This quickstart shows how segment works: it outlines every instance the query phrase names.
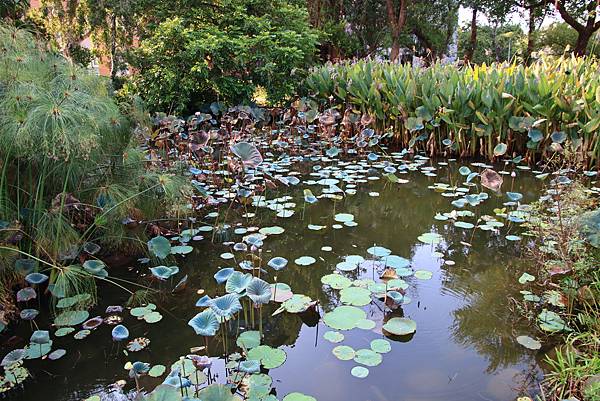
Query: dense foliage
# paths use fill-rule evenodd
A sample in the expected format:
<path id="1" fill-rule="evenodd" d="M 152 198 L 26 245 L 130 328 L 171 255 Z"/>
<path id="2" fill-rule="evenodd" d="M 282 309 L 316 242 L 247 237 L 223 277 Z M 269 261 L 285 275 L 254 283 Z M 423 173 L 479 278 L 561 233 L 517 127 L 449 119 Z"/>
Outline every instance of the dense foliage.
<path id="1" fill-rule="evenodd" d="M 133 65 L 138 70 L 129 89 L 142 95 L 151 109 L 170 112 L 195 111 L 208 102 L 221 101 L 232 104 L 250 100 L 259 85 L 266 90 L 270 101 L 276 102 L 292 95 L 302 80 L 314 54 L 317 35 L 309 26 L 306 12 L 301 8 L 282 0 L 262 1 L 251 0 L 239 1 L 227 0 L 208 13 L 205 8 L 203 18 L 195 18 L 199 12 L 197 8 L 190 8 L 183 16 L 171 18 L 159 24 L 149 37 L 141 42 Z"/>
<path id="2" fill-rule="evenodd" d="M 401 144 L 424 149 L 433 154 L 484 155 L 490 159 L 506 154 L 523 154 L 532 159 L 537 154 L 549 155 L 565 146 L 573 147 L 589 164 L 597 162 L 600 151 L 600 142 L 597 131 L 600 126 L 600 79 L 597 62 L 589 59 L 566 58 L 542 61 L 530 66 L 498 64 L 468 67 L 458 71 L 454 66 L 435 65 L 427 69 L 367 61 L 329 65 L 315 69 L 306 82 L 309 92 L 324 103 L 346 105 L 370 113 L 377 119 L 379 128 L 393 133 Z"/>

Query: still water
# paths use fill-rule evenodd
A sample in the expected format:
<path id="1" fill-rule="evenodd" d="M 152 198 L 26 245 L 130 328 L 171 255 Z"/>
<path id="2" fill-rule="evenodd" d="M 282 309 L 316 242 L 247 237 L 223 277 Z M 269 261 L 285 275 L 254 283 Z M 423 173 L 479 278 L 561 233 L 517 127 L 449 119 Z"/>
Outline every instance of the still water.
<path id="1" fill-rule="evenodd" d="M 278 399 L 297 390 L 321 401 L 422 401 L 510 400 L 525 394 L 534 395 L 540 373 L 535 352 L 520 346 L 515 339 L 518 335 L 535 335 L 511 308 L 511 296 L 520 299 L 518 278 L 526 268 L 522 256 L 524 243 L 505 240 L 506 234 L 519 234 L 519 228 L 508 224 L 497 233 L 454 227 L 451 222 L 434 220 L 435 213 L 452 211 L 451 200 L 427 187 L 436 182 L 455 183 L 465 179 L 458 174 L 459 162 L 445 164 L 427 163 L 437 168 L 437 177 L 428 177 L 416 170 L 400 176 L 409 183 L 393 184 L 381 177 L 358 185 L 357 193 L 335 203 L 327 198 L 307 206 L 303 214 L 303 188 L 311 188 L 316 196 L 321 190 L 301 183 L 268 197 L 289 195 L 297 205 L 291 218 L 277 218 L 272 210 L 258 209 L 252 222 L 242 217 L 245 210 L 233 208 L 228 212 L 227 223 L 263 227 L 276 225 L 285 228 L 285 233 L 268 237 L 263 246 L 263 266 L 271 257 L 282 256 L 289 260 L 288 267 L 276 272 L 267 267 L 262 279 L 290 284 L 294 293 L 301 293 L 319 301 L 322 315 L 339 304 L 339 292 L 322 285 L 321 277 L 336 270 L 336 265 L 347 255 L 360 255 L 368 259 L 367 249 L 375 244 L 389 249 L 393 254 L 410 259 L 413 270 L 427 270 L 434 273 L 429 281 L 406 276 L 411 302 L 388 315 L 409 317 L 418 324 L 414 335 L 391 338 L 392 348 L 364 379 L 355 378 L 349 372 L 357 363 L 338 360 L 331 352 L 336 345 L 323 339 L 323 334 L 331 329 L 313 316 L 284 313 L 270 317 L 278 305 L 269 304 L 263 311 L 264 344 L 283 349 L 288 354 L 285 364 L 269 372 Z M 176 278 L 189 274 L 188 288 L 182 293 L 164 295 L 155 301 L 164 317 L 159 323 L 148 324 L 124 313 L 124 322 L 133 337 L 144 336 L 152 340 L 148 349 L 127 355 L 111 339 L 111 326 L 102 325 L 84 340 L 75 340 L 70 336 L 55 339 L 55 346 L 67 349 L 69 354 L 57 361 L 32 361 L 26 365 L 35 376 L 23 389 L 9 395 L 14 400 L 81 400 L 93 394 L 100 395 L 103 400 L 121 400 L 124 396 L 113 391 L 112 383 L 126 378 L 125 393 L 132 392 L 134 384 L 123 367 L 127 361 L 141 361 L 169 366 L 192 348 L 204 343 L 186 323 L 196 314 L 197 289 L 203 289 L 211 296 L 223 294 L 223 285 L 217 286 L 213 277 L 218 268 L 236 264 L 218 256 L 232 249 L 222 241 L 240 241 L 241 237 L 232 231 L 210 243 L 210 233 L 202 241 L 193 241 L 194 251 L 178 262 L 181 272 Z M 382 302 L 375 301 L 363 308 L 377 326 L 371 330 L 356 329 L 344 332 L 344 344 L 356 349 L 367 348 L 373 339 L 385 338 L 381 330 L 385 309 Z M 528 171 L 518 171 L 515 180 L 506 175 L 503 190 L 523 193 L 523 204 L 536 200 L 540 192 L 540 183 Z M 125 302 L 127 295 L 112 287 L 99 289 L 103 297 L 94 315 L 102 315 L 106 306 Z M 216 336 L 209 347 L 215 359 L 212 370 L 218 382 L 225 382 L 224 361 L 218 359 L 222 346 Z M 508 198 L 489 192 L 491 197 L 479 207 L 469 208 L 479 215 L 492 213 Z M 334 213 L 353 214 L 358 226 L 332 229 Z M 378 278 L 379 273 L 366 266 L 345 274 L 349 278 Z M 442 234 L 443 240 L 439 245 L 424 244 L 416 238 L 427 231 Z M 131 271 L 110 274 L 134 280 L 140 272 L 147 273 L 147 267 L 139 266 Z M 308 266 L 297 266 L 293 261 L 300 256 L 313 256 L 317 262 Z M 292 167 L 307 179 L 310 165 Z M 153 388 L 161 380 L 146 378 L 140 384 Z M 328 226 L 320 231 L 308 230 L 308 224 Z M 235 351 L 235 331 L 230 340 L 231 352 Z"/>

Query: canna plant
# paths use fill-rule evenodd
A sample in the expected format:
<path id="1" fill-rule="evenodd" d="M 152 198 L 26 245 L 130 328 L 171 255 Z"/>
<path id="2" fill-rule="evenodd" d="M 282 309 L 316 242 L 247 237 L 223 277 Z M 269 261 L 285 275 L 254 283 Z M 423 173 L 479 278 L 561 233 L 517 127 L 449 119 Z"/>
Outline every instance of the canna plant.
<path id="1" fill-rule="evenodd" d="M 340 105 L 375 117 L 375 129 L 393 133 L 399 144 L 424 150 L 432 154 L 458 155 L 464 157 L 483 156 L 491 160 L 502 155 L 523 155 L 532 162 L 549 157 L 566 146 L 575 151 L 587 166 L 597 165 L 600 152 L 600 139 L 597 132 L 600 127 L 600 66 L 594 58 L 563 57 L 559 58 L 544 58 L 532 65 L 500 64 L 467 66 L 460 69 L 453 65 L 436 64 L 428 68 L 424 68 L 367 60 L 316 67 L 305 81 L 309 95 L 325 106 Z"/>

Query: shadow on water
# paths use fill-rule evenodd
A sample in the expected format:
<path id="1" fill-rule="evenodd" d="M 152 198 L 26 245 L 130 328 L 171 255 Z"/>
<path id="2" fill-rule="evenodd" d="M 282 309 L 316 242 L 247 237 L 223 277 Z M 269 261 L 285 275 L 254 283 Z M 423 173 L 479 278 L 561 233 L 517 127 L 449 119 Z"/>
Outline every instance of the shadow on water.
<path id="1" fill-rule="evenodd" d="M 269 270 L 264 280 L 288 283 L 294 291 L 319 300 L 323 312 L 329 311 L 339 303 L 339 292 L 322 287 L 321 277 L 333 271 L 344 255 L 354 254 L 368 257 L 366 249 L 376 244 L 389 248 L 393 254 L 410 259 L 413 268 L 432 271 L 430 281 L 407 277 L 410 286 L 406 293 L 413 301 L 394 312 L 392 316 L 405 316 L 417 321 L 417 331 L 413 336 L 392 338 L 392 351 L 384 356 L 382 365 L 370 368 L 368 379 L 358 379 L 350 376 L 353 361 L 339 361 L 330 353 L 334 345 L 321 338 L 328 328 L 314 316 L 283 313 L 271 318 L 274 304 L 263 311 L 265 344 L 282 347 L 287 353 L 287 363 L 270 372 L 279 398 L 292 391 L 301 391 L 323 401 L 420 401 L 509 400 L 534 387 L 539 373 L 534 354 L 516 343 L 515 336 L 530 333 L 526 324 L 511 312 L 509 298 L 518 294 L 517 279 L 523 270 L 518 245 L 504 239 L 506 227 L 501 235 L 479 231 L 471 238 L 473 230 L 462 230 L 447 222 L 433 220 L 434 213 L 452 211 L 450 201 L 426 187 L 436 182 L 448 182 L 451 174 L 456 182 L 456 164 L 440 168 L 438 177 L 428 177 L 416 172 L 404 175 L 410 182 L 401 186 L 372 180 L 355 194 L 335 204 L 335 212 L 353 213 L 359 226 L 333 230 L 334 202 L 324 199 L 307 207 L 302 221 L 302 184 L 289 192 L 298 204 L 295 217 L 277 220 L 270 210 L 259 210 L 257 226 L 280 225 L 286 232 L 266 239 L 262 258 L 266 261 L 275 256 L 282 256 L 291 261 L 286 269 L 276 272 Z M 126 362 L 138 360 L 167 366 L 202 342 L 186 324 L 196 312 L 197 289 L 203 289 L 211 296 L 220 291 L 212 276 L 218 268 L 234 264 L 218 257 L 231 249 L 221 244 L 212 244 L 206 239 L 194 244 L 196 250 L 179 263 L 182 271 L 189 275 L 188 289 L 181 294 L 165 296 L 159 303 L 164 320 L 151 326 L 127 316 L 124 321 L 133 336 L 146 336 L 152 340 L 149 349 L 126 356 L 110 339 L 110 327 L 102 326 L 85 340 L 57 339 L 69 352 L 64 358 L 49 365 L 41 363 L 28 365 L 35 375 L 34 384 L 10 396 L 20 400 L 80 400 L 93 393 L 104 392 L 106 399 L 119 399 L 109 394 L 111 384 L 128 376 L 123 367 Z M 374 330 L 354 330 L 347 332 L 344 343 L 356 349 L 367 348 L 373 339 L 382 338 L 381 327 L 384 317 L 381 302 L 374 302 L 365 308 L 369 318 L 378 322 Z M 525 202 L 537 199 L 539 184 L 529 173 L 514 181 L 514 191 L 522 191 Z M 99 312 L 108 305 L 125 302 L 126 296 L 111 288 L 103 288 Z M 431 230 L 444 236 L 444 242 L 436 247 L 420 243 L 416 237 Z M 480 209 L 482 214 L 489 213 L 507 199 L 492 196 Z M 292 261 L 304 255 L 313 256 L 318 262 L 309 266 L 296 266 Z M 375 273 L 366 266 L 353 273 L 355 278 L 371 278 Z M 226 379 L 222 360 L 212 368 L 221 381 Z M 307 224 L 328 225 L 327 229 L 320 231 L 307 230 Z M 214 339 L 209 347 L 215 357 L 222 347 Z M 447 264 L 432 252 L 440 249 L 453 264 Z M 152 388 L 158 381 L 145 380 L 143 384 Z M 231 216 L 243 223 L 240 210 Z M 323 246 L 331 246 L 332 252 L 322 251 Z M 472 246 L 461 245 L 460 241 L 471 242 Z M 379 192 L 379 197 L 370 196 L 369 192 Z M 236 343 L 234 329 L 230 343 Z"/>

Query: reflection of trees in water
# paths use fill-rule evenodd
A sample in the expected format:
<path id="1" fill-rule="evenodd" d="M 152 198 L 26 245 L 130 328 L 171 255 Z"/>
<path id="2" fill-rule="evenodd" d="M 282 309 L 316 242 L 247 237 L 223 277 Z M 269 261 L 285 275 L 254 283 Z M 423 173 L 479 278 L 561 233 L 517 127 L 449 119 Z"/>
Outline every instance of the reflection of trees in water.
<path id="1" fill-rule="evenodd" d="M 523 361 L 524 350 L 515 340 L 516 335 L 520 335 L 518 317 L 510 310 L 508 298 L 516 293 L 516 279 L 513 273 L 515 265 L 507 265 L 506 257 L 499 252 L 489 251 L 485 253 L 474 251 L 467 258 L 459 255 L 455 258 L 456 266 L 445 266 L 444 288 L 464 299 L 464 305 L 453 312 L 455 320 L 451 328 L 455 341 L 463 346 L 476 348 L 477 352 L 486 358 L 489 364 L 486 372 L 491 373 L 500 368 L 505 368 Z"/>

